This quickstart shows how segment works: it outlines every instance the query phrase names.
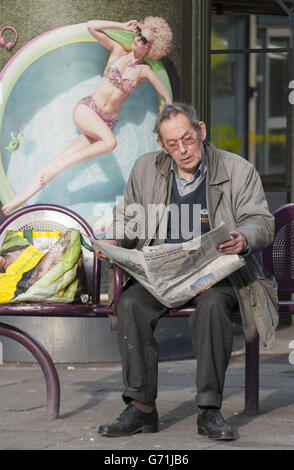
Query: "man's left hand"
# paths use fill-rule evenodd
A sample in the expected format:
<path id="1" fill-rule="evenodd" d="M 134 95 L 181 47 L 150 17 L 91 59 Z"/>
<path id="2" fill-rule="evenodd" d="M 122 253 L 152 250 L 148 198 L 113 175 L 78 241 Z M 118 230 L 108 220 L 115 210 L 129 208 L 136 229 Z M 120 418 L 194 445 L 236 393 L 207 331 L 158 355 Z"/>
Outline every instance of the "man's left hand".
<path id="1" fill-rule="evenodd" d="M 242 235 L 238 232 L 234 231 L 230 231 L 232 232 L 229 232 L 230 236 L 230 240 L 227 241 L 223 243 L 218 246 L 218 251 L 224 254 L 239 254 L 243 252 L 245 247 L 244 239 Z"/>

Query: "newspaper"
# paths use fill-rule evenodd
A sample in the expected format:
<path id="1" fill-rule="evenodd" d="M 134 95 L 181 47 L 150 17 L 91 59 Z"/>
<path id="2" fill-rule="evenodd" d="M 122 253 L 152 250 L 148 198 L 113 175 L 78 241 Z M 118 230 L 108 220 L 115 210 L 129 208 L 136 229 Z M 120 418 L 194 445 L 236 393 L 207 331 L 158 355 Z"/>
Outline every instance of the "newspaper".
<path id="1" fill-rule="evenodd" d="M 140 251 L 135 249 L 131 250 L 108 244 L 100 240 L 92 238 L 90 239 L 108 259 L 122 268 L 130 274 L 156 297 L 161 303 L 170 308 L 177 307 L 186 303 L 192 298 L 226 277 L 244 265 L 244 260 L 240 255 L 222 254 L 218 252 L 217 246 L 230 238 L 229 231 L 223 221 L 219 226 L 202 236 L 180 244 L 163 244 L 155 246 L 145 247 Z"/>

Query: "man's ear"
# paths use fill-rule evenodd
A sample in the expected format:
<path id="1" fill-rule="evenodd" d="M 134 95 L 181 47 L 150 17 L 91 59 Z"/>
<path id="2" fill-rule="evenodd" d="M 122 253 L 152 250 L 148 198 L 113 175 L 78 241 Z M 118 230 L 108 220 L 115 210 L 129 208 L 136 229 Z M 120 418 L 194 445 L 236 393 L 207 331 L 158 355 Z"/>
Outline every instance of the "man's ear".
<path id="1" fill-rule="evenodd" d="M 167 150 L 166 150 L 162 141 L 160 137 L 157 137 L 157 142 L 158 144 L 166 154 L 168 154 Z"/>
<path id="2" fill-rule="evenodd" d="M 206 126 L 205 122 L 201 121 L 200 120 L 199 125 L 201 133 L 201 140 L 203 141 L 205 140 L 207 135 Z"/>

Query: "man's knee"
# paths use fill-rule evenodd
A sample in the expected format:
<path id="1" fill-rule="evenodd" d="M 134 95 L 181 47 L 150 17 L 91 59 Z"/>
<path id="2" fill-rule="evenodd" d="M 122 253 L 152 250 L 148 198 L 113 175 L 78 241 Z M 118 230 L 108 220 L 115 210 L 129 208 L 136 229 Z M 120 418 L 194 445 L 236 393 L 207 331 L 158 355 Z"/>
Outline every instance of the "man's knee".
<path id="1" fill-rule="evenodd" d="M 205 291 L 199 295 L 194 299 L 194 304 L 198 311 L 207 311 L 212 312 L 223 306 L 226 303 L 224 298 L 223 295 L 214 293 L 212 289 L 208 289 L 210 290 Z"/>
<path id="2" fill-rule="evenodd" d="M 118 315 L 124 314 L 124 315 L 129 313 L 133 311 L 137 304 L 136 296 L 133 295 L 127 290 L 122 293 L 122 294 L 119 299 L 117 306 L 117 311 Z"/>
<path id="3" fill-rule="evenodd" d="M 195 298 L 194 306 L 195 304 L 195 312 L 191 315 L 190 322 L 190 327 L 195 328 L 200 328 L 200 329 L 206 325 L 210 328 L 217 329 L 222 328 L 221 324 L 222 325 L 227 327 L 231 323 L 230 316 L 232 309 L 233 304 L 232 299 L 226 296 L 219 292 L 208 292 L 213 290 L 209 289 Z"/>
<path id="4" fill-rule="evenodd" d="M 232 310 L 238 303 L 236 295 L 233 288 L 230 286 L 225 285 L 223 289 L 221 285 L 216 285 L 204 291 L 200 294 L 194 298 L 194 302 L 195 308 L 200 311 L 208 312 L 212 313 L 222 311 L 228 312 Z"/>

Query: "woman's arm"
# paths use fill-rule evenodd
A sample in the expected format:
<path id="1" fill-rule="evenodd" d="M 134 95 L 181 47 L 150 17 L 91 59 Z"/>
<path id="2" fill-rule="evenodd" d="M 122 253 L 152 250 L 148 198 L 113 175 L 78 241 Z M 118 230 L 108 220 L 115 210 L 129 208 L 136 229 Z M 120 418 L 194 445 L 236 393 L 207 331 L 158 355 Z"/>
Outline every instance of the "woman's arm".
<path id="1" fill-rule="evenodd" d="M 144 74 L 142 74 L 142 78 L 149 81 L 154 87 L 158 94 L 164 99 L 166 104 L 171 104 L 172 102 L 172 98 L 167 88 L 161 81 L 149 66 L 146 66 L 145 71 L 144 69 Z"/>
<path id="2" fill-rule="evenodd" d="M 89 31 L 92 36 L 105 47 L 112 52 L 115 46 L 119 46 L 117 42 L 108 37 L 103 31 L 105 29 L 113 29 L 127 31 L 132 32 L 136 32 L 136 28 L 138 24 L 136 20 L 131 20 L 125 23 L 103 20 L 91 20 L 86 24 Z"/>

